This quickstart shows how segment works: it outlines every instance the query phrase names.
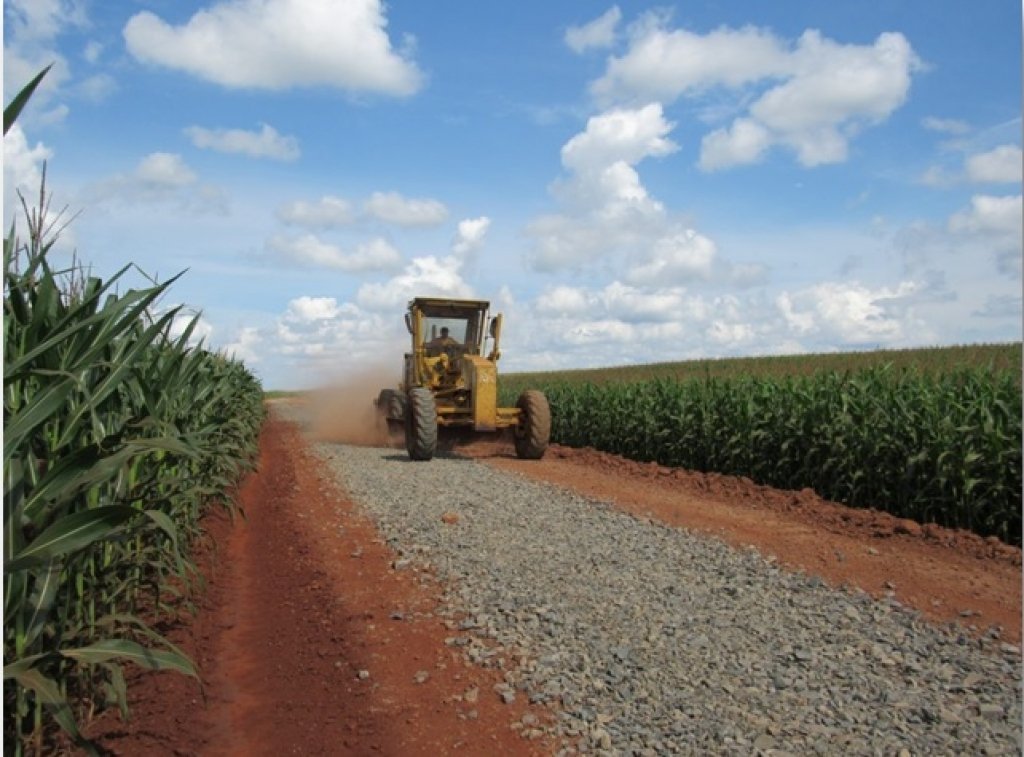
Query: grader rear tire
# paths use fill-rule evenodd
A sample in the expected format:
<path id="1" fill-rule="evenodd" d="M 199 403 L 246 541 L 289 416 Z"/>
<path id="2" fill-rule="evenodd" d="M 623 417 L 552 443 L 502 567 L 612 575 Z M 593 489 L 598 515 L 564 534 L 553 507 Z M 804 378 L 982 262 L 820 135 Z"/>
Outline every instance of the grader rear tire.
<path id="1" fill-rule="evenodd" d="M 536 390 L 527 390 L 521 394 L 515 405 L 520 409 L 520 420 L 515 429 L 514 437 L 517 456 L 522 459 L 538 459 L 542 458 L 549 443 L 551 423 L 549 404 L 544 394 Z"/>
<path id="2" fill-rule="evenodd" d="M 405 415 L 405 428 L 406 446 L 410 459 L 418 461 L 431 461 L 436 449 L 437 439 L 437 418 L 435 401 L 431 392 L 423 387 L 414 387 L 409 391 Z"/>

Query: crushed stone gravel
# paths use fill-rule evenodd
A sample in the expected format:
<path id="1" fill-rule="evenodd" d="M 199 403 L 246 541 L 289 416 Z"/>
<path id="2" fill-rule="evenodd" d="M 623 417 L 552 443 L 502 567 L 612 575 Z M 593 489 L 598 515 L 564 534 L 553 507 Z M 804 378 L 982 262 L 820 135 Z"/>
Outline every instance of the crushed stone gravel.
<path id="1" fill-rule="evenodd" d="M 506 684 L 490 694 L 511 702 L 515 695 L 556 706 L 554 723 L 542 726 L 565 745 L 560 754 L 654 755 L 680 753 L 753 754 L 1021 754 L 1021 659 L 1019 649 L 994 637 L 972 638 L 956 627 L 933 627 L 893 600 L 876 601 L 859 591 L 830 588 L 814 576 L 789 572 L 752 550 L 735 550 L 712 538 L 631 516 L 603 503 L 453 456 L 415 464 L 401 450 L 318 443 L 314 447 L 352 499 L 374 518 L 395 555 L 395 569 L 431 568 L 447 588 L 440 611 L 452 630 L 447 642 L 476 664 L 504 668 Z M 523 737 L 536 738 L 541 724 L 530 723 Z"/>

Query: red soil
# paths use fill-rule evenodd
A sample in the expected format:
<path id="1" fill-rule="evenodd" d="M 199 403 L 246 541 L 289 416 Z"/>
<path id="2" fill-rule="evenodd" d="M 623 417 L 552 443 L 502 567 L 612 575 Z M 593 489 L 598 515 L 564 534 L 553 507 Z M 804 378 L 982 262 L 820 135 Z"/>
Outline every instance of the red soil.
<path id="1" fill-rule="evenodd" d="M 131 721 L 123 724 L 115 712 L 106 712 L 89 731 L 107 749 L 118 755 L 340 755 L 547 754 L 551 746 L 519 736 L 523 727 L 511 728 L 530 710 L 540 721 L 550 717 L 548 710 L 528 706 L 521 697 L 505 705 L 493 687 L 503 680 L 501 670 L 470 666 L 444 639 L 455 634 L 434 613 L 441 588 L 430 574 L 392 570 L 393 555 L 372 527 L 324 472 L 295 426 L 271 417 L 262 432 L 259 470 L 247 478 L 239 495 L 246 517 L 233 523 L 221 512 L 206 518 L 207 539 L 199 559 L 210 582 L 195 617 L 185 614 L 167 635 L 198 663 L 205 683 L 205 699 L 196 681 L 171 673 L 136 673 L 129 682 Z"/>
<path id="2" fill-rule="evenodd" d="M 889 594 L 935 621 L 955 621 L 979 632 L 998 625 L 1005 641 L 1020 643 L 1022 611 L 1021 550 L 996 539 L 898 518 L 876 510 L 851 508 L 820 499 L 812 490 L 784 491 L 755 484 L 748 479 L 669 468 L 652 463 L 639 463 L 594 450 L 552 446 L 542 461 L 518 461 L 506 444 L 478 443 L 464 447 L 465 453 L 485 459 L 494 466 L 553 483 L 612 503 L 636 515 L 711 534 L 737 547 L 751 546 L 792 568 L 819 576 L 833 585 L 853 585 L 877 597 Z"/>
<path id="3" fill-rule="evenodd" d="M 164 631 L 199 664 L 205 683 L 205 695 L 195 681 L 172 673 L 133 673 L 128 684 L 133 719 L 126 724 L 109 711 L 92 723 L 89 733 L 115 755 L 222 755 L 335 754 L 340 755 L 549 754 L 558 746 L 522 738 L 521 718 L 529 712 L 541 720 L 552 717 L 547 709 L 526 706 L 521 696 L 506 706 L 494 690 L 502 671 L 468 665 L 444 640 L 454 634 L 435 613 L 441 589 L 432 574 L 391 569 L 393 556 L 375 530 L 324 471 L 296 426 L 271 416 L 262 433 L 259 471 L 247 477 L 239 495 L 247 518 L 233 522 L 223 513 L 209 515 L 198 561 L 209 582 L 195 616 L 185 613 Z M 790 567 L 818 575 L 830 583 L 855 585 L 877 596 L 889 592 L 935 621 L 957 621 L 979 632 L 997 624 L 1005 641 L 1021 641 L 1021 551 L 997 542 L 822 501 L 812 492 L 782 492 L 730 477 L 689 472 L 633 462 L 595 451 L 553 447 L 542 462 L 519 461 L 502 443 L 476 443 L 462 449 L 492 465 L 607 500 L 636 515 L 711 534 L 737 546 L 753 546 Z"/>

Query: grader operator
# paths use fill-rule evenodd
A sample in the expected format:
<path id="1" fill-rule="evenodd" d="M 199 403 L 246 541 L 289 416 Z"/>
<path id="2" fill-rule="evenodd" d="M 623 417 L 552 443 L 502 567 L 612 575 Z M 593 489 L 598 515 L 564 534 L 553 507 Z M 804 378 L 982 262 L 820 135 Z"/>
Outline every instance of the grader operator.
<path id="1" fill-rule="evenodd" d="M 411 351 L 405 354 L 403 378 L 398 389 L 383 389 L 375 402 L 379 413 L 391 429 L 404 431 L 407 451 L 412 460 L 430 460 L 436 451 L 439 429 L 465 429 L 482 434 L 498 433 L 511 428 L 517 455 L 526 459 L 540 459 L 547 448 L 550 435 L 550 410 L 545 396 L 537 390 L 527 390 L 520 395 L 514 408 L 500 408 L 497 403 L 497 362 L 500 357 L 501 314 L 489 318 L 489 303 L 485 301 L 432 298 L 416 298 L 409 303 L 405 321 L 411 337 Z"/>

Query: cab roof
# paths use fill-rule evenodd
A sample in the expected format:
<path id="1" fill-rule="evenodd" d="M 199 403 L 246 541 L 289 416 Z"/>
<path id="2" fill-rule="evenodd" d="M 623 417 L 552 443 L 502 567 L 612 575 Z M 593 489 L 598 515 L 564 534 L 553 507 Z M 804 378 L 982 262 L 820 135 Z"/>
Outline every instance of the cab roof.
<path id="1" fill-rule="evenodd" d="M 410 301 L 408 306 L 410 310 L 419 309 L 429 314 L 438 315 L 461 313 L 472 311 L 486 311 L 489 307 L 489 302 L 481 300 L 469 300 L 446 298 L 437 298 L 417 297 Z"/>

